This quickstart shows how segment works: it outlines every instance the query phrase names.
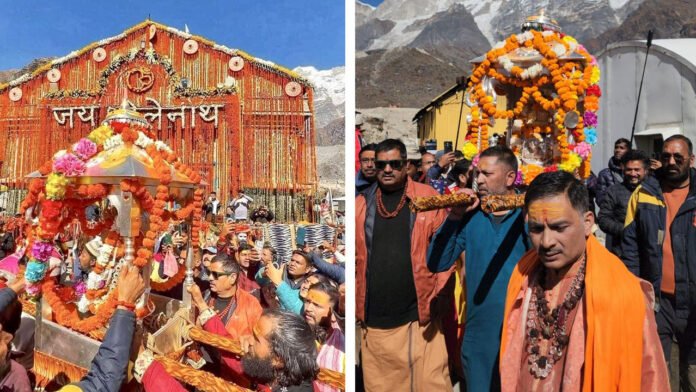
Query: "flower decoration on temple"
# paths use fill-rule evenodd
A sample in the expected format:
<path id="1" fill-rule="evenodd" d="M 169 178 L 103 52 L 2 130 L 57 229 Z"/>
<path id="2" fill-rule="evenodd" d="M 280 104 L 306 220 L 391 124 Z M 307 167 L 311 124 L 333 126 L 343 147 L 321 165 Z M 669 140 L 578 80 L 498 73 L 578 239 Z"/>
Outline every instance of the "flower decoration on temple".
<path id="1" fill-rule="evenodd" d="M 45 63 L 30 73 L 26 73 L 8 83 L 0 84 L 0 91 L 25 83 L 59 66 L 76 58 L 108 44 L 126 39 L 133 32 L 147 29 L 153 26 L 172 35 L 187 39 L 193 38 L 200 43 L 231 56 L 239 56 L 246 62 L 253 64 L 257 67 L 291 79 L 309 87 L 311 83 L 296 72 L 287 68 L 278 65 L 272 62 L 257 58 L 239 49 L 232 49 L 209 40 L 200 36 L 194 36 L 174 28 L 146 20 L 115 36 L 91 43 L 78 51 L 74 51 L 64 56 Z M 47 93 L 44 97 L 50 99 L 75 98 L 89 98 L 101 95 L 108 82 L 108 76 L 117 70 L 119 65 L 136 57 L 141 54 L 149 64 L 160 63 L 167 73 L 174 72 L 171 60 L 164 56 L 159 57 L 153 48 L 143 50 L 133 50 L 124 55 L 117 55 L 103 72 L 110 72 L 105 79 L 102 75 L 99 81 L 100 90 L 60 90 Z M 203 96 L 217 95 L 219 89 L 201 91 Z M 187 93 L 191 96 L 199 96 L 197 91 Z"/>
<path id="2" fill-rule="evenodd" d="M 46 261 L 51 255 L 53 251 L 53 245 L 42 242 L 37 242 L 32 245 L 31 254 L 33 258 L 42 261 Z"/>
<path id="3" fill-rule="evenodd" d="M 471 108 L 468 124 L 467 143 L 484 151 L 489 145 L 489 128 L 497 120 L 510 121 L 510 146 L 521 161 L 520 170 L 524 184 L 529 184 L 539 173 L 549 170 L 565 170 L 584 178 L 589 175 L 591 148 L 596 142 L 597 113 L 601 91 L 598 85 L 600 73 L 596 60 L 573 38 L 562 33 L 557 29 L 543 29 L 539 31 L 532 29 L 513 35 L 495 45 L 484 57 L 471 76 L 466 96 Z M 497 106 L 497 94 L 508 95 L 508 108 L 502 109 Z M 512 97 L 520 97 L 515 101 L 510 101 Z M 469 146 L 470 155 L 474 150 Z"/>
<path id="4" fill-rule="evenodd" d="M 73 152 L 80 158 L 83 160 L 87 160 L 93 156 L 97 153 L 97 144 L 90 140 L 86 138 L 81 138 L 78 142 L 73 148 Z"/>
<path id="5" fill-rule="evenodd" d="M 117 134 L 110 137 L 104 141 L 103 145 L 103 149 L 106 151 L 112 150 L 121 146 L 124 144 L 123 139 L 121 134 Z"/>
<path id="6" fill-rule="evenodd" d="M 22 211 L 40 205 L 39 224 L 32 235 L 30 244 L 31 256 L 25 271 L 29 293 L 34 296 L 44 295 L 54 311 L 56 321 L 69 328 L 85 333 L 92 333 L 105 325 L 116 307 L 116 282 L 124 254 L 119 234 L 113 230 L 114 216 L 106 210 L 98 223 L 87 222 L 85 208 L 103 199 L 112 192 L 112 188 L 120 185 L 120 192 L 129 192 L 138 203 L 142 212 L 149 215 L 150 225 L 144 234 L 139 216 L 131 216 L 130 225 L 135 245 L 134 265 L 144 268 L 152 258 L 155 240 L 174 217 L 165 211 L 165 207 L 172 197 L 169 186 L 175 174 L 194 184 L 202 182 L 200 175 L 178 160 L 177 156 L 164 142 L 155 141 L 149 123 L 139 114 L 124 107 L 108 114 L 104 123 L 68 148 L 57 153 L 38 172 L 47 178 L 35 178 L 31 181 L 28 194 L 22 205 Z M 112 229 L 99 246 L 99 255 L 84 284 L 73 288 L 61 287 L 51 278 L 47 277 L 50 259 L 54 250 L 53 239 L 68 223 L 78 220 L 85 234 L 96 235 Z M 100 156 L 119 146 L 139 149 L 148 156 L 160 182 L 153 197 L 137 177 L 124 179 L 117 185 L 80 183 L 79 178 L 87 173 L 86 169 L 101 162 L 104 158 Z M 196 189 L 188 204 L 174 215 L 178 219 L 192 219 L 194 245 L 201 225 L 202 190 Z M 152 288 L 169 288 L 181 283 L 184 277 L 183 272 Z M 80 312 L 90 312 L 94 315 L 81 319 L 73 308 L 65 305 L 73 301 Z M 149 310 L 147 304 L 135 311 L 142 316 Z"/>
<path id="7" fill-rule="evenodd" d="M 462 151 L 464 155 L 464 158 L 470 161 L 479 153 L 478 149 L 475 144 L 470 141 L 467 141 L 464 145 Z"/>
<path id="8" fill-rule="evenodd" d="M 65 196 L 66 188 L 70 181 L 64 176 L 60 174 L 56 173 L 52 173 L 47 177 L 46 188 L 46 198 L 50 200 L 60 200 Z"/>
<path id="9" fill-rule="evenodd" d="M 83 174 L 85 170 L 85 162 L 81 159 L 75 155 L 63 151 L 54 157 L 53 164 L 53 168 L 54 172 L 59 173 L 65 176 L 78 176 Z"/>
<path id="10" fill-rule="evenodd" d="M 89 134 L 88 139 L 98 145 L 103 145 L 105 141 L 109 139 L 113 135 L 113 130 L 107 125 L 102 125 L 95 129 Z"/>

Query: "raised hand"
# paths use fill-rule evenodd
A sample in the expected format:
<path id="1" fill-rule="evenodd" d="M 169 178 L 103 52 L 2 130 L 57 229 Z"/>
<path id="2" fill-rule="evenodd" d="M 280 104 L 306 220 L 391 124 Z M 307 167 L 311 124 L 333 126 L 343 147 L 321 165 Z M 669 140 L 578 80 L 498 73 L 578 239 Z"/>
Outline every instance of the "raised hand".
<path id="1" fill-rule="evenodd" d="M 206 307 L 206 305 L 201 291 L 199 286 L 194 283 L 193 284 L 186 286 L 186 288 L 187 292 L 191 294 L 192 301 L 197 308 L 201 309 L 205 307 Z"/>
<path id="2" fill-rule="evenodd" d="M 143 278 L 140 273 L 140 269 L 135 266 L 124 266 L 120 274 L 118 284 L 118 301 L 127 303 L 134 304 L 137 300 L 145 291 L 145 283 Z"/>
<path id="3" fill-rule="evenodd" d="M 285 269 L 286 263 L 283 263 L 280 268 L 276 268 L 273 263 L 268 263 L 265 268 L 265 273 L 268 278 L 277 286 L 282 282 L 283 273 Z"/>

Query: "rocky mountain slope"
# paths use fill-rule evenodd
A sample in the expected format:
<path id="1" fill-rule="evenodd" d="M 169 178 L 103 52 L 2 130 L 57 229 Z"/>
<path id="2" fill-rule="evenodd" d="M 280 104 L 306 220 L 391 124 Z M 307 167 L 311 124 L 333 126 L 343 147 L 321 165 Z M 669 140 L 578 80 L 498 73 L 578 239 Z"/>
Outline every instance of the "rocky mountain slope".
<path id="1" fill-rule="evenodd" d="M 345 130 L 345 67 L 337 67 L 327 70 L 318 70 L 313 67 L 297 67 L 295 71 L 306 77 L 314 86 L 315 123 L 317 139 L 317 168 L 321 186 L 333 189 L 334 192 L 342 191 L 345 180 L 344 168 Z"/>
<path id="2" fill-rule="evenodd" d="M 454 83 L 457 77 L 470 72 L 469 60 L 485 52 L 496 42 L 518 31 L 525 18 L 542 10 L 559 22 L 565 32 L 575 37 L 595 54 L 612 42 L 633 39 L 645 39 L 648 29 L 654 29 L 656 38 L 696 37 L 696 8 L 692 0 L 414 0 L 386 0 L 377 7 L 356 3 L 356 84 L 357 106 L 361 108 L 390 105 L 420 107 Z M 394 84 L 394 80 L 401 80 L 400 84 Z"/>
<path id="3" fill-rule="evenodd" d="M 605 31 L 596 38 L 588 41 L 586 45 L 591 50 L 595 52 L 605 48 L 610 43 L 636 39 L 645 40 L 649 29 L 653 29 L 655 39 L 674 38 L 696 38 L 696 3 L 692 0 L 645 0 L 637 10 L 628 16 L 624 22 L 618 27 Z"/>

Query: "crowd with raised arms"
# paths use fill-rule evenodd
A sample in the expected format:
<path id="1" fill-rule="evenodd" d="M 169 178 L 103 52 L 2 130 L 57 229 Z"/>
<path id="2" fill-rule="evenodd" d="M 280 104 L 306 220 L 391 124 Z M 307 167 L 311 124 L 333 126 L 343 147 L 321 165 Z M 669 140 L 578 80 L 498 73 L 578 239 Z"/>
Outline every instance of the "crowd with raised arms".
<path id="1" fill-rule="evenodd" d="M 54 241 L 47 277 L 73 291 L 65 306 L 76 311 L 81 318 L 91 316 L 94 309 L 84 292 L 89 289 L 101 289 L 114 284 L 118 294 L 118 305 L 87 375 L 81 381 L 63 387 L 62 391 L 117 391 L 131 379 L 130 371 L 146 391 L 185 390 L 190 387 L 167 371 L 154 352 L 141 344 L 138 354 L 131 352 L 136 324 L 135 304 L 145 290 L 145 280 L 149 278 L 152 289 L 161 288 L 157 294 L 179 300 L 188 292 L 195 312 L 193 324 L 205 331 L 240 346 L 242 352 L 227 352 L 216 347 L 199 344 L 200 357 L 196 367 L 238 387 L 262 391 L 337 391 L 337 386 L 317 379 L 321 371 L 330 371 L 340 375 L 345 372 L 344 312 L 345 294 L 344 246 L 339 240 L 325 241 L 314 249 L 298 243 L 289 259 L 283 259 L 269 241 L 264 242 L 250 217 L 265 222 L 273 221 L 273 215 L 264 205 L 249 214 L 251 198 L 240 196 L 225 209 L 215 201 L 214 192 L 203 207 L 206 219 L 198 236 L 200 244 L 189 247 L 191 227 L 184 221 L 174 221 L 156 238 L 149 276 L 135 266 L 126 266 L 110 274 L 104 274 L 99 265 L 114 262 L 116 252 L 106 232 L 90 236 L 81 231 L 79 223 L 69 225 Z M 0 390 L 31 391 L 38 381 L 32 372 L 35 316 L 21 310 L 26 288 L 24 275 L 27 259 L 25 227 L 8 230 L 4 220 L 0 220 L 0 264 L 5 287 L 0 290 L 0 346 L 5 350 L 0 368 Z M 190 249 L 193 249 L 193 285 L 180 278 Z M 97 208 L 92 218 L 99 221 L 101 212 Z M 23 217 L 12 218 L 31 226 Z"/>

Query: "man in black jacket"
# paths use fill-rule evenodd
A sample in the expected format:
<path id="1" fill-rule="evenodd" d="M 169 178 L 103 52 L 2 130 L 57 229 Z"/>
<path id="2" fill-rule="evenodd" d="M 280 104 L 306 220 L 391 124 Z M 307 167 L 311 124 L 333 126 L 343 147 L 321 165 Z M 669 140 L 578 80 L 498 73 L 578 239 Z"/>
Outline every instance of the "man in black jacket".
<path id="1" fill-rule="evenodd" d="M 650 160 L 644 152 L 633 150 L 625 154 L 622 159 L 624 178 L 623 182 L 610 186 L 607 191 L 599 206 L 598 224 L 602 231 L 606 232 L 606 240 L 605 244 L 606 248 L 616 255 L 621 257 L 621 243 L 625 220 L 627 206 L 631 195 L 638 185 L 640 185 L 648 173 L 650 165 Z"/>
<path id="2" fill-rule="evenodd" d="M 360 165 L 360 169 L 357 174 L 355 183 L 356 189 L 356 195 L 368 188 L 377 180 L 377 171 L 375 165 L 375 150 L 377 145 L 372 143 L 363 146 L 359 153 Z"/>
<path id="3" fill-rule="evenodd" d="M 624 138 L 616 140 L 614 147 L 614 156 L 609 160 L 608 167 L 600 171 L 598 175 L 596 187 L 596 200 L 599 205 L 602 201 L 609 187 L 615 184 L 623 182 L 623 173 L 621 167 L 621 160 L 624 154 L 630 150 L 630 141 Z"/>
<path id="4" fill-rule="evenodd" d="M 682 135 L 675 135 L 665 140 L 661 156 L 662 167 L 657 173 L 657 179 L 648 176 L 632 195 L 629 201 L 622 244 L 622 258 L 630 271 L 653 284 L 656 296 L 656 322 L 665 357 L 669 364 L 672 341 L 676 340 L 679 347 L 680 378 L 681 390 L 696 391 L 696 171 L 692 167 L 695 161 L 692 142 Z"/>

